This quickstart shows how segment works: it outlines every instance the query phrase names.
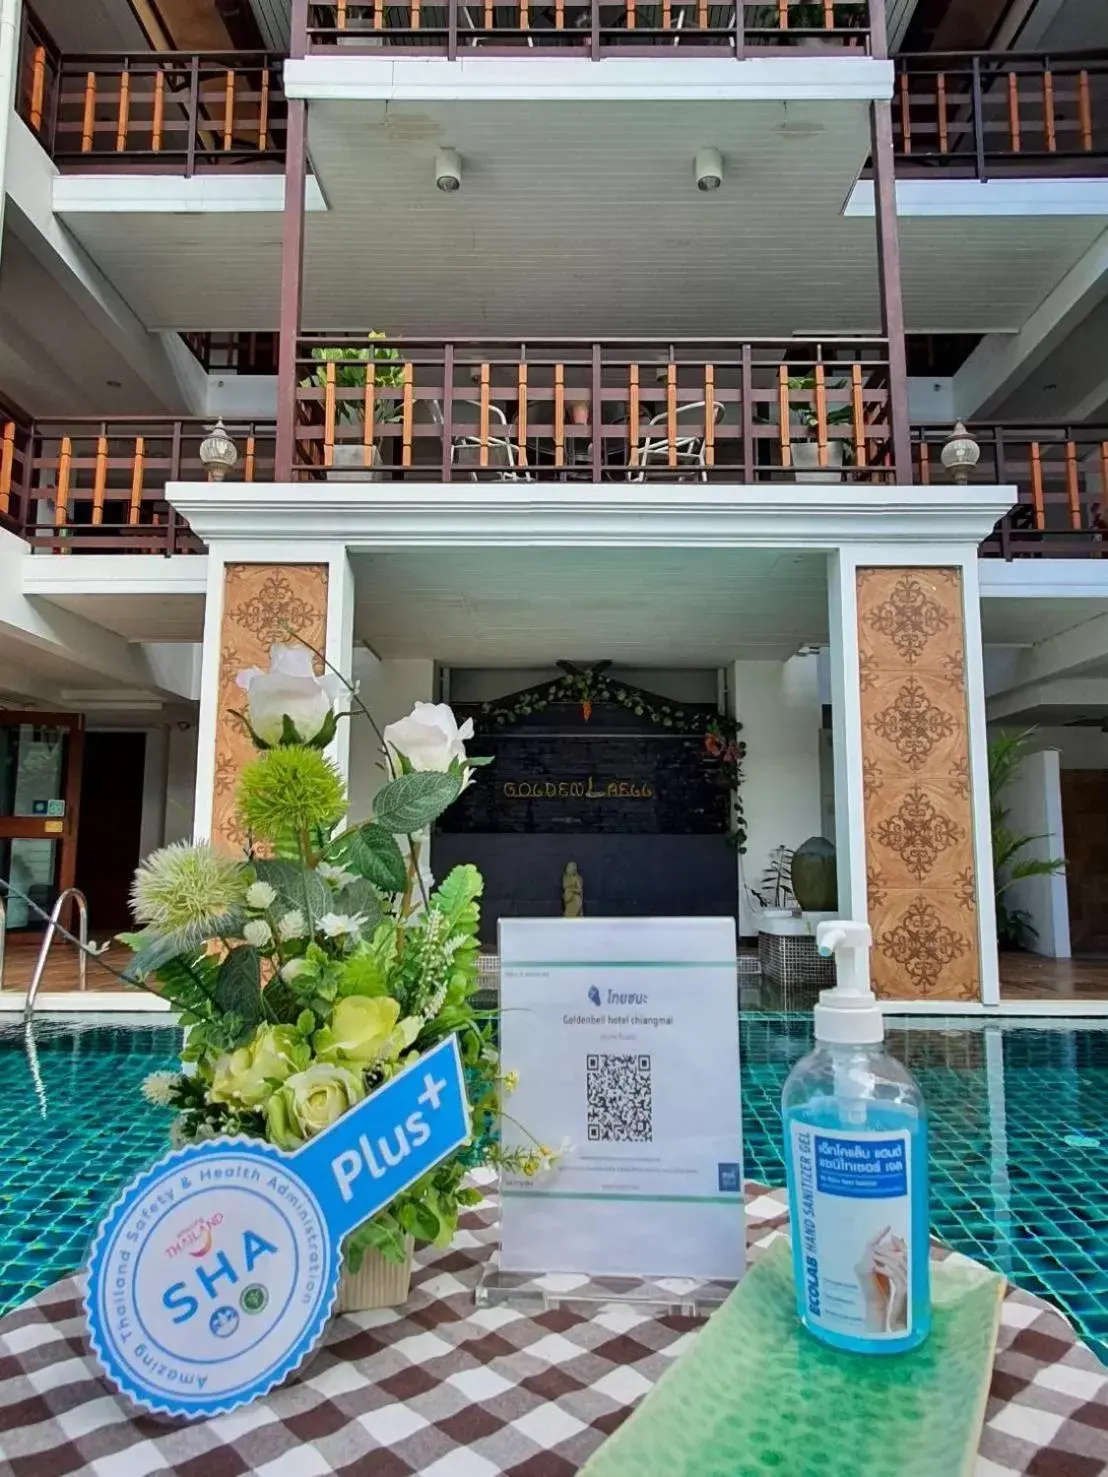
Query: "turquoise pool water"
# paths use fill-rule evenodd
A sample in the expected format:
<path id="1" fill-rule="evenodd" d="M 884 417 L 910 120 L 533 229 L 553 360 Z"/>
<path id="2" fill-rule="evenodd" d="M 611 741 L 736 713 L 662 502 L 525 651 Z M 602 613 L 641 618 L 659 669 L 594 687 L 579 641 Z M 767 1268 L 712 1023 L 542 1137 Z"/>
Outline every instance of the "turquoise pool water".
<path id="1" fill-rule="evenodd" d="M 1108 1360 L 1108 1031 L 1091 1023 L 1048 1030 L 1001 1022 L 906 1021 L 889 1032 L 889 1048 L 917 1074 L 928 1102 L 932 1128 L 932 1226 L 950 1245 L 991 1265 L 1064 1310 L 1103 1359 Z M 41 1016 L 34 1029 L 35 1056 L 28 1055 L 21 1023 L 0 1025 L 0 1313 L 81 1266 L 98 1215 L 121 1187 L 163 1150 L 170 1113 L 146 1105 L 138 1089 L 148 1071 L 175 1066 L 179 1033 L 172 1028 L 60 1023 Z M 811 1046 L 810 1015 L 746 1015 L 742 1020 L 744 1130 L 747 1177 L 782 1184 L 779 1108 L 781 1086 L 793 1062 Z"/>

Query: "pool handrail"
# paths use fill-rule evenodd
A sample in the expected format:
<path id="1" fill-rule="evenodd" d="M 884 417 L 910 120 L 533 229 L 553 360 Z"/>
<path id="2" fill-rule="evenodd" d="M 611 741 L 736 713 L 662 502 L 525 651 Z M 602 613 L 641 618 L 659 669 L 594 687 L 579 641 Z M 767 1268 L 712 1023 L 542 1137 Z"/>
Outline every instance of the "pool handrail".
<path id="1" fill-rule="evenodd" d="M 80 944 L 78 969 L 79 991 L 87 990 L 87 952 L 89 921 L 87 898 L 76 886 L 63 889 L 54 903 L 28 988 L 24 1008 L 24 1019 L 29 1020 L 32 1015 L 35 1001 L 42 981 L 49 952 L 58 929 L 61 912 L 67 901 L 72 899 L 77 909 L 78 917 L 77 937 Z"/>

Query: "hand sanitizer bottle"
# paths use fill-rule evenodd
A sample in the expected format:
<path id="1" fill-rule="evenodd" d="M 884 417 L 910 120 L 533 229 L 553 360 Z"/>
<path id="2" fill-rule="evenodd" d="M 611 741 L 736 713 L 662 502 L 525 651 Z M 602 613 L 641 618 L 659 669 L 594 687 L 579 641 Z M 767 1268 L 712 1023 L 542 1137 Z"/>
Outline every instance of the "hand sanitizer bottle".
<path id="1" fill-rule="evenodd" d="M 921 1345 L 931 1330 L 926 1116 L 921 1092 L 910 1074 L 883 1050 L 884 1019 L 869 986 L 870 928 L 861 922 L 831 921 L 817 927 L 819 953 L 836 959 L 837 987 L 823 992 L 814 1011 L 816 1048 L 793 1067 L 783 1092 L 782 1109 L 799 1318 L 813 1335 L 836 1348 L 859 1353 L 891 1354 Z"/>

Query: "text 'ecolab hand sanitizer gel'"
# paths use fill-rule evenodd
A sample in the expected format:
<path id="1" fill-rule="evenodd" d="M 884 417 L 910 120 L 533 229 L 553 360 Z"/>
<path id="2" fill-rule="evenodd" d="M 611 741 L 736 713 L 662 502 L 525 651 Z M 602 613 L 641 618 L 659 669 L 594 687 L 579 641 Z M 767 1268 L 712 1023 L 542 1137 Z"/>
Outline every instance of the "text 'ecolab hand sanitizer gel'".
<path id="1" fill-rule="evenodd" d="M 820 923 L 816 937 L 821 956 L 835 955 L 838 987 L 822 992 L 814 1013 L 816 1048 L 794 1067 L 784 1087 L 782 1107 L 799 1318 L 813 1335 L 836 1348 L 859 1353 L 891 1354 L 921 1345 L 931 1330 L 926 1118 L 921 1092 L 910 1074 L 883 1050 L 883 1017 L 869 986 L 870 928 L 854 921 Z"/>

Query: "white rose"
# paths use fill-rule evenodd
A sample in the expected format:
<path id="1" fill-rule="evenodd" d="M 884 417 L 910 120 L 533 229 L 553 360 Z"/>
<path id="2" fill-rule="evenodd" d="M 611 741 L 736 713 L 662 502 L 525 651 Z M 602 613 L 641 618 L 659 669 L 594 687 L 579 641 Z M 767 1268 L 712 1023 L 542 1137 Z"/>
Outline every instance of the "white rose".
<path id="1" fill-rule="evenodd" d="M 268 883 L 259 881 L 251 885 L 247 890 L 245 899 L 248 907 L 260 911 L 265 911 L 273 904 L 277 895 L 276 890 Z"/>
<path id="2" fill-rule="evenodd" d="M 271 928 L 265 919 L 254 919 L 247 922 L 243 928 L 243 937 L 246 943 L 258 949 L 265 948 L 272 940 Z"/>
<path id="3" fill-rule="evenodd" d="M 312 653 L 304 646 L 275 644 L 271 647 L 269 672 L 254 668 L 239 672 L 235 682 L 247 692 L 247 714 L 252 730 L 267 744 L 277 744 L 281 741 L 284 717 L 289 717 L 303 743 L 318 736 L 332 710 L 336 679 L 317 676 L 314 671 Z"/>
<path id="4" fill-rule="evenodd" d="M 351 915 L 328 912 L 318 920 L 317 927 L 325 937 L 335 940 L 357 935 L 366 920 L 366 915 L 362 914 Z"/>
<path id="5" fill-rule="evenodd" d="M 473 719 L 468 719 L 460 727 L 449 705 L 418 702 L 407 717 L 387 726 L 383 735 L 388 750 L 393 759 L 402 756 L 413 771 L 448 772 L 453 761 L 459 760 L 464 767 L 466 759 L 465 742 L 474 736 Z"/>
<path id="6" fill-rule="evenodd" d="M 302 911 L 298 909 L 291 909 L 282 915 L 278 921 L 278 933 L 282 940 L 298 939 L 306 936 L 308 932 L 308 927 L 306 919 Z"/>

